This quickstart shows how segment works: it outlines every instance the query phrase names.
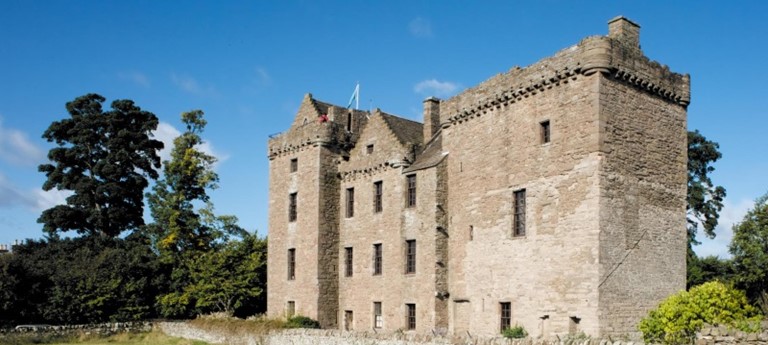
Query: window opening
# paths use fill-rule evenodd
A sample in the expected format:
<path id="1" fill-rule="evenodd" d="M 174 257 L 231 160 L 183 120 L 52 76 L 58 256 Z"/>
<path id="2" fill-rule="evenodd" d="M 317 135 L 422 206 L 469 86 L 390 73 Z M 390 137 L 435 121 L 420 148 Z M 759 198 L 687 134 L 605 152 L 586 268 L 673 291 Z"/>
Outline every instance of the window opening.
<path id="1" fill-rule="evenodd" d="M 295 280 L 295 269 L 296 265 L 295 260 L 296 259 L 295 254 L 295 248 L 290 248 L 292 249 L 288 249 L 288 265 L 287 270 L 288 268 L 287 276 L 288 280 Z"/>
<path id="2" fill-rule="evenodd" d="M 525 236 L 525 220 L 526 198 L 526 193 L 525 189 L 514 191 L 514 230 L 513 232 L 514 236 Z"/>
<path id="3" fill-rule="evenodd" d="M 382 200 L 383 196 L 383 181 L 379 181 L 374 183 L 374 211 L 375 213 L 382 212 L 383 208 Z"/>
<path id="4" fill-rule="evenodd" d="M 550 126 L 550 122 L 551 121 L 547 120 L 540 123 L 540 128 L 541 142 L 542 144 L 549 143 L 551 139 Z"/>
<path id="5" fill-rule="evenodd" d="M 374 270 L 373 271 L 373 275 L 381 275 L 382 273 L 382 244 L 378 243 L 373 245 L 374 252 L 373 261 Z"/>
<path id="6" fill-rule="evenodd" d="M 292 158 L 290 162 L 290 172 L 296 172 L 298 168 L 298 159 L 296 158 Z"/>
<path id="7" fill-rule="evenodd" d="M 346 191 L 346 205 L 347 203 L 346 212 L 346 218 L 350 218 L 354 216 L 354 188 L 348 188 Z"/>
<path id="8" fill-rule="evenodd" d="M 500 302 L 500 331 L 502 332 L 507 329 L 511 327 L 511 302 Z"/>
<path id="9" fill-rule="evenodd" d="M 289 204 L 288 213 L 289 222 L 293 222 L 296 221 L 297 217 L 297 193 L 291 193 L 289 196 Z"/>
<path id="10" fill-rule="evenodd" d="M 351 247 L 346 247 L 345 250 L 345 276 L 350 277 L 353 275 L 353 248 Z"/>
<path id="11" fill-rule="evenodd" d="M 406 326 L 407 330 L 415 330 L 416 326 L 416 305 L 414 304 L 406 304 Z"/>
<path id="12" fill-rule="evenodd" d="M 416 176 L 417 175 L 413 174 L 407 176 L 407 205 L 408 207 L 412 207 L 416 205 Z"/>
<path id="13" fill-rule="evenodd" d="M 416 272 L 416 240 L 406 240 L 406 273 L 411 274 Z"/>
<path id="14" fill-rule="evenodd" d="M 382 306 L 382 302 L 373 302 L 374 315 L 373 326 L 374 328 L 379 329 L 383 328 L 383 323 Z"/>

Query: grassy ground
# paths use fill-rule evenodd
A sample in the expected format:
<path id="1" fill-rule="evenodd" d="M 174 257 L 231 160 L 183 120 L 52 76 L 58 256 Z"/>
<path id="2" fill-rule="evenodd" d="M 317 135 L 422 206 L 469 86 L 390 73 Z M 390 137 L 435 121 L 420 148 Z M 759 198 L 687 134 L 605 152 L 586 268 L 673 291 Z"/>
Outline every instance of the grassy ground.
<path id="1" fill-rule="evenodd" d="M 208 343 L 178 338 L 169 337 L 157 331 L 148 333 L 132 334 L 121 334 L 106 338 L 84 336 L 66 340 L 54 340 L 23 338 L 12 339 L 9 344 L 16 345 L 39 344 L 62 345 L 80 344 L 93 345 L 208 345 Z M 2 344 L 7 344 L 3 340 Z"/>

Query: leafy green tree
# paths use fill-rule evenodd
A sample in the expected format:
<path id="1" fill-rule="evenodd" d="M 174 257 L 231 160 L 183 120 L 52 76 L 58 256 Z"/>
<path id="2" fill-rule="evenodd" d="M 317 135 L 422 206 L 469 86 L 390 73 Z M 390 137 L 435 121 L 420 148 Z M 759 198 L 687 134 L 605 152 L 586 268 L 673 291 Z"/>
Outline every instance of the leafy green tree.
<path id="1" fill-rule="evenodd" d="M 735 276 L 734 265 L 731 260 L 721 259 L 716 256 L 708 256 L 703 258 L 699 258 L 694 255 L 688 262 L 688 268 L 687 289 L 710 281 L 732 282 Z"/>
<path id="2" fill-rule="evenodd" d="M 194 294 L 186 293 L 190 285 L 194 284 L 193 271 L 201 257 L 213 252 L 227 240 L 230 235 L 241 235 L 246 232 L 238 226 L 236 216 L 215 216 L 208 191 L 217 188 L 219 179 L 213 168 L 216 158 L 200 150 L 198 146 L 203 143 L 201 135 L 207 123 L 201 110 L 194 110 L 180 115 L 187 130 L 175 139 L 170 160 L 163 162 L 163 176 L 152 189 L 152 193 L 147 194 L 148 202 L 154 222 L 145 227 L 145 233 L 160 254 L 168 280 L 167 294 L 160 297 L 159 302 L 163 315 L 170 317 L 187 317 L 196 312 L 195 307 L 197 302 Z"/>
<path id="3" fill-rule="evenodd" d="M 263 302 L 264 294 L 266 287 L 266 268 L 267 242 L 254 235 L 246 233 L 240 241 L 230 241 L 214 250 L 203 253 L 195 257 L 185 261 L 190 278 L 190 282 L 182 291 L 174 292 L 161 297 L 161 305 L 168 308 L 170 312 L 178 312 L 187 308 L 192 308 L 197 313 L 223 312 L 232 315 L 241 308 L 248 308 Z"/>
<path id="4" fill-rule="evenodd" d="M 733 227 L 734 236 L 729 247 L 735 266 L 737 284 L 747 292 L 748 297 L 762 309 L 764 313 L 768 314 L 768 193 L 756 200 L 754 207 L 748 211 L 741 222 Z"/>
<path id="5" fill-rule="evenodd" d="M 724 187 L 714 185 L 709 175 L 715 170 L 712 164 L 722 157 L 718 143 L 708 140 L 697 130 L 688 132 L 688 180 L 687 199 L 688 229 L 689 245 L 700 243 L 695 239 L 698 231 L 698 224 L 701 224 L 704 235 L 712 239 L 715 235 L 714 231 L 718 223 L 719 213 L 723 206 L 723 201 L 726 195 Z"/>
<path id="6" fill-rule="evenodd" d="M 87 94 L 65 104 L 71 118 L 53 122 L 43 134 L 43 138 L 58 145 L 49 151 L 48 158 L 53 164 L 41 164 L 38 170 L 46 174 L 47 179 L 43 186 L 44 190 L 56 189 L 74 191 L 73 195 L 69 196 L 65 205 L 58 205 L 44 211 L 38 220 L 45 232 L 52 234 L 74 230 L 85 235 L 103 235 L 114 237 L 126 230 L 135 229 L 143 225 L 143 191 L 148 185 L 148 178 L 155 179 L 159 176 L 155 169 L 160 167 L 160 160 L 156 152 L 164 147 L 160 141 L 152 139 L 152 131 L 156 129 L 159 120 L 154 114 L 144 111 L 129 100 L 117 100 L 111 103 L 111 110 L 105 111 L 101 108 L 105 98 L 96 94 Z"/>
<path id="7" fill-rule="evenodd" d="M 743 331 L 756 331 L 759 327 L 760 316 L 757 309 L 748 303 L 746 296 L 743 292 L 716 280 L 692 288 L 688 291 L 682 291 L 665 299 L 657 309 L 651 310 L 646 318 L 642 319 L 638 327 L 643 334 L 645 343 L 682 344 L 692 344 L 696 333 L 705 324 L 722 325 L 739 329 Z"/>

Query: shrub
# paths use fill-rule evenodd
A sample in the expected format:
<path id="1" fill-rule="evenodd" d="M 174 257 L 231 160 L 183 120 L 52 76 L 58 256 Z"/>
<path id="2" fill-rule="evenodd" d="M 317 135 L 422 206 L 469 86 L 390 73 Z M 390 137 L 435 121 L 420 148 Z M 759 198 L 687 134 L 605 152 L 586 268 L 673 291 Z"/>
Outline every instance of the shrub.
<path id="1" fill-rule="evenodd" d="M 517 326 L 507 328 L 502 331 L 502 335 L 506 338 L 513 339 L 525 338 L 528 334 L 527 332 L 522 326 L 516 325 Z"/>
<path id="2" fill-rule="evenodd" d="M 316 328 L 314 329 L 320 328 L 319 322 L 308 317 L 304 316 L 297 315 L 292 317 L 287 320 L 286 328 Z"/>
<path id="3" fill-rule="evenodd" d="M 756 308 L 749 304 L 743 292 L 720 282 L 714 281 L 697 286 L 669 297 L 662 302 L 657 309 L 651 310 L 646 318 L 641 321 L 638 327 L 642 333 L 645 343 L 686 344 L 692 343 L 696 333 L 705 323 L 713 325 L 721 325 L 749 332 L 758 331 L 760 317 Z"/>

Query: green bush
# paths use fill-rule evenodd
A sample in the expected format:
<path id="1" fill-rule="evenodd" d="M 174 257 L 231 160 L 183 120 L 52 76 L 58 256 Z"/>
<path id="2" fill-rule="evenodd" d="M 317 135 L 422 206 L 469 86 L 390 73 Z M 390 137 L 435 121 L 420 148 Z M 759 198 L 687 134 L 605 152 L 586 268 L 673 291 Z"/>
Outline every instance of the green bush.
<path id="1" fill-rule="evenodd" d="M 696 333 L 705 324 L 726 326 L 748 332 L 757 331 L 761 317 L 756 308 L 749 304 L 743 292 L 720 282 L 714 281 L 697 286 L 669 297 L 662 302 L 657 309 L 651 310 L 646 318 L 641 321 L 638 327 L 643 334 L 645 343 L 684 344 L 692 343 Z"/>
<path id="2" fill-rule="evenodd" d="M 297 315 L 289 318 L 286 324 L 286 328 L 316 328 L 314 329 L 320 328 L 319 322 L 315 320 L 308 317 L 304 316 Z"/>
<path id="3" fill-rule="evenodd" d="M 502 334 L 505 338 L 514 339 L 525 338 L 528 334 L 527 332 L 522 326 L 516 325 L 517 326 L 505 328 L 502 332 Z"/>

